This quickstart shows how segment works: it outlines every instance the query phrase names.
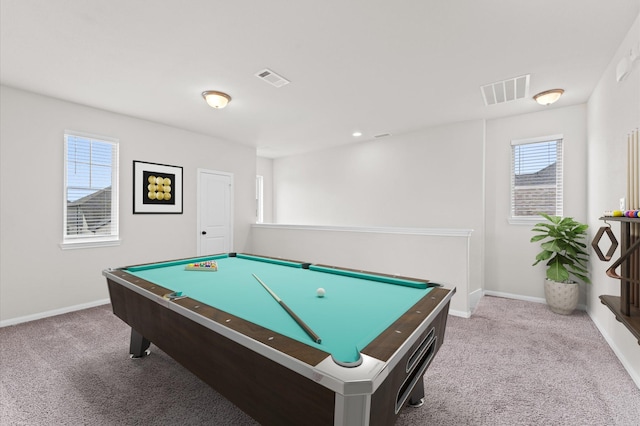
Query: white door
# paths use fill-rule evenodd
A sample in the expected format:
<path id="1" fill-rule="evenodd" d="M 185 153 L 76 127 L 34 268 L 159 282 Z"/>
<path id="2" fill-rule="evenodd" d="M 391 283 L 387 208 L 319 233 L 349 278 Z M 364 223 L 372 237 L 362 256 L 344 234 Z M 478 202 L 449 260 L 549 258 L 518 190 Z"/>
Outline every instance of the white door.
<path id="1" fill-rule="evenodd" d="M 226 253 L 232 251 L 233 231 L 233 175 L 228 173 L 198 169 L 198 216 L 197 220 L 198 230 L 198 256 L 220 253 Z"/>

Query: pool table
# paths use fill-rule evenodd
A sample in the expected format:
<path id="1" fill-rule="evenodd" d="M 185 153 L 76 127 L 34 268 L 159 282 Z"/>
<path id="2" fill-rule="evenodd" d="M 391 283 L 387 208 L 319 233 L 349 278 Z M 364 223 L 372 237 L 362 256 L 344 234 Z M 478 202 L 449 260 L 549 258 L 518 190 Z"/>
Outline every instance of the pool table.
<path id="1" fill-rule="evenodd" d="M 131 327 L 130 353 L 133 358 L 149 354 L 150 341 L 263 425 L 391 425 L 405 405 L 421 405 L 424 396 L 423 375 L 443 341 L 450 300 L 456 289 L 445 289 L 428 281 L 247 254 L 228 253 L 217 255 L 160 262 L 105 270 L 113 312 Z M 217 270 L 192 270 L 186 267 L 203 262 L 216 263 Z M 324 296 L 317 293 L 318 288 L 324 289 Z"/>

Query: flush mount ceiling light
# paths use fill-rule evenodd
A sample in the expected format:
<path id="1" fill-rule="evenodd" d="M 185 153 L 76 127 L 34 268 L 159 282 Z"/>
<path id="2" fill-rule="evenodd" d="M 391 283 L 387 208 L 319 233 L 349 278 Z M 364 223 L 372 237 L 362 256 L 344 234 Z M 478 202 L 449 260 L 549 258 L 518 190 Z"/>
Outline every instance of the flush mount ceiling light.
<path id="1" fill-rule="evenodd" d="M 537 94 L 532 98 L 541 105 L 548 105 L 552 104 L 558 100 L 565 91 L 562 89 L 551 89 L 553 90 L 548 90 Z"/>
<path id="2" fill-rule="evenodd" d="M 205 91 L 201 93 L 203 97 L 206 101 L 212 108 L 219 109 L 224 108 L 231 101 L 231 97 L 225 93 L 217 91 Z"/>

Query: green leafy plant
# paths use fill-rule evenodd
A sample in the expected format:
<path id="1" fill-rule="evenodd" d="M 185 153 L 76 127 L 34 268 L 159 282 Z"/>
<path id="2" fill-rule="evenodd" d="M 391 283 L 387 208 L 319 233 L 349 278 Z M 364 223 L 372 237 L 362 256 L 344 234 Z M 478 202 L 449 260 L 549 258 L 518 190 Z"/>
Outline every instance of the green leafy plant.
<path id="1" fill-rule="evenodd" d="M 546 278 L 558 282 L 570 282 L 571 275 L 586 283 L 590 283 L 587 269 L 588 255 L 586 245 L 580 241 L 586 238 L 588 225 L 580 223 L 569 217 L 552 216 L 542 213 L 539 214 L 549 221 L 536 224 L 532 230 L 536 235 L 531 238 L 530 242 L 540 242 L 542 250 L 536 257 L 534 266 L 543 261 L 547 261 Z"/>

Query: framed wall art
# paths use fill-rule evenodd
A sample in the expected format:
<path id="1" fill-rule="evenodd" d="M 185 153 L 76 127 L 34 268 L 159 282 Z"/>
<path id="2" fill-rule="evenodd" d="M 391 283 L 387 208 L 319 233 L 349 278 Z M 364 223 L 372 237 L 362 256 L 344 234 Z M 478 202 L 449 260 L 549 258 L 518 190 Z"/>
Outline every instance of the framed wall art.
<path id="1" fill-rule="evenodd" d="M 138 161 L 133 161 L 133 214 L 183 214 L 183 167 Z"/>

